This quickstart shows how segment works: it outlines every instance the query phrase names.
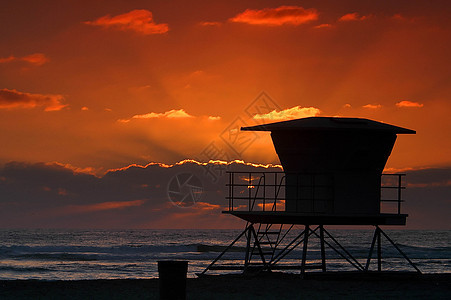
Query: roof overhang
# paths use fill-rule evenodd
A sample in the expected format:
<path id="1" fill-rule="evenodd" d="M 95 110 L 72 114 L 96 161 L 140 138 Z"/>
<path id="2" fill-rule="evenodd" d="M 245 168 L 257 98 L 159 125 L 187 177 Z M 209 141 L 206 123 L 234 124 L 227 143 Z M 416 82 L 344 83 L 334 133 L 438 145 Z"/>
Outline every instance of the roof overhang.
<path id="1" fill-rule="evenodd" d="M 304 118 L 286 121 L 278 122 L 246 127 L 241 127 L 241 130 L 246 131 L 322 131 L 371 131 L 388 132 L 396 134 L 413 134 L 417 133 L 413 130 L 367 119 L 359 118 L 329 117 L 310 117 L 308 118 Z"/>

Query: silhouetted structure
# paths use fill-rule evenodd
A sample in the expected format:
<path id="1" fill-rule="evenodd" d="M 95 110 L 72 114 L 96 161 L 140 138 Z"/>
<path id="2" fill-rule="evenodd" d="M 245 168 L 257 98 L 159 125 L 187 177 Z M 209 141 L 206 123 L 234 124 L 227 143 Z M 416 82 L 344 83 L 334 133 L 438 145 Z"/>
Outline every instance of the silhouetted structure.
<path id="1" fill-rule="evenodd" d="M 405 225 L 407 214 L 401 214 L 402 178 L 405 174 L 384 174 L 390 182 L 381 185 L 382 172 L 396 140 L 397 134 L 414 134 L 415 131 L 370 120 L 357 118 L 314 117 L 241 128 L 244 131 L 270 131 L 274 146 L 285 172 L 229 172 L 228 197 L 229 209 L 223 213 L 231 214 L 248 222 L 245 229 L 235 240 L 202 274 L 209 270 L 229 270 L 236 269 L 247 270 L 300 269 L 303 274 L 306 269 L 316 268 L 326 271 L 325 245 L 328 246 L 360 271 L 368 271 L 375 246 L 377 246 L 378 272 L 382 270 L 381 249 L 381 235 L 386 238 L 419 273 L 420 271 L 389 237 L 382 231 L 379 225 Z M 323 225 L 375 225 L 375 231 L 365 267 L 357 260 L 325 229 Z M 217 265 L 216 262 L 244 235 L 248 241 L 243 265 Z M 308 241 L 311 235 L 319 238 L 321 249 L 321 264 L 317 265 L 307 264 Z M 301 244 L 303 248 L 301 265 L 290 266 L 278 263 L 290 252 Z M 304 225 L 303 231 L 289 242 L 284 239 L 295 225 Z M 381 189 L 392 191 L 392 199 L 381 199 Z M 384 212 L 384 204 L 395 204 L 394 212 Z M 312 229 L 311 225 L 317 225 L 316 229 Z"/>

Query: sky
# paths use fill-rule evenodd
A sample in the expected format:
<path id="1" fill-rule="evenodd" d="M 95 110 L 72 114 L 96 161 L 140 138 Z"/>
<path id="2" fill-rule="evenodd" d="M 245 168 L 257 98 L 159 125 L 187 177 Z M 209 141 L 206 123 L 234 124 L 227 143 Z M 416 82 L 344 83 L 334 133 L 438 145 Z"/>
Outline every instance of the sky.
<path id="1" fill-rule="evenodd" d="M 30 1 L 3 1 L 0 11 L 0 217 L 0 227 L 129 228 L 222 228 L 242 226 L 239 222 L 219 212 L 226 206 L 223 172 L 210 174 L 205 171 L 222 165 L 209 160 L 227 161 L 228 165 L 259 169 L 254 164 L 278 165 L 279 161 L 268 133 L 239 133 L 239 127 L 267 122 L 314 116 L 334 116 L 367 118 L 415 130 L 417 135 L 400 135 L 386 167 L 387 172 L 406 171 L 409 184 L 405 206 L 410 214 L 408 228 L 451 228 L 443 211 L 451 209 L 450 140 L 451 82 L 451 4 L 447 1 L 137 1 Z M 206 193 L 201 201 L 191 207 L 180 208 L 171 204 L 168 192 L 171 180 L 181 172 L 197 174 Z M 234 160 L 246 162 L 229 164 Z"/>

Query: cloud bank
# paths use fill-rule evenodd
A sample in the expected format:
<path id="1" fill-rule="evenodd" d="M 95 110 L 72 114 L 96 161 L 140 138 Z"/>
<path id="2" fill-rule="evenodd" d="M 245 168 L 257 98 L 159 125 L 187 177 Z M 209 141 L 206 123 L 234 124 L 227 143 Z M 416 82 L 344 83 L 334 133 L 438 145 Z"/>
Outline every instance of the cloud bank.
<path id="1" fill-rule="evenodd" d="M 238 161 L 228 163 L 217 161 L 202 163 L 191 160 L 186 160 L 173 165 L 151 163 L 145 166 L 133 165 L 118 169 L 111 170 L 102 176 L 97 176 L 53 163 L 29 163 L 11 162 L 0 167 L 0 228 L 25 228 L 29 227 L 66 228 L 240 228 L 245 224 L 237 218 L 220 213 L 228 208 L 225 170 L 250 172 L 273 171 L 281 171 L 280 166 L 251 164 Z M 406 172 L 407 188 L 403 193 L 403 197 L 406 201 L 402 207 L 402 213 L 409 213 L 408 228 L 433 229 L 431 228 L 450 229 L 448 212 L 451 208 L 451 184 L 449 180 L 451 173 L 451 168 L 427 168 L 419 170 L 410 170 Z M 190 174 L 198 177 L 202 190 L 202 198 L 192 206 L 182 207 L 174 205 L 169 198 L 170 181 L 181 174 Z M 212 171 L 221 174 L 215 182 L 210 175 Z"/>
<path id="2" fill-rule="evenodd" d="M 173 165 L 152 163 L 145 166 L 133 165 L 110 171 L 100 177 L 72 169 L 56 163 L 26 163 L 12 162 L 0 167 L 0 228 L 12 227 L 115 228 L 234 228 L 241 227 L 241 222 L 235 218 L 221 214 L 228 204 L 225 199 L 226 169 L 243 171 L 256 170 L 271 170 L 280 171 L 280 167 L 248 164 L 239 161 L 231 163 L 219 162 L 200 163 L 189 159 Z M 202 188 L 202 197 L 195 205 L 187 207 L 174 206 L 169 197 L 170 181 L 180 174 L 192 174 L 199 178 Z M 221 172 L 216 181 L 210 176 L 211 172 Z"/>

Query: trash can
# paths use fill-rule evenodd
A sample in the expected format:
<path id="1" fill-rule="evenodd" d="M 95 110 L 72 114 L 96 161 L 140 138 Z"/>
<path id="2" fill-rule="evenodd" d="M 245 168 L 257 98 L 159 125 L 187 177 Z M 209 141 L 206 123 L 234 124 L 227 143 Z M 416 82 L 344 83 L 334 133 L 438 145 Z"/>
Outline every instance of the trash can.
<path id="1" fill-rule="evenodd" d="M 188 261 L 158 261 L 159 285 L 160 299 L 186 299 L 186 280 L 188 264 Z"/>

